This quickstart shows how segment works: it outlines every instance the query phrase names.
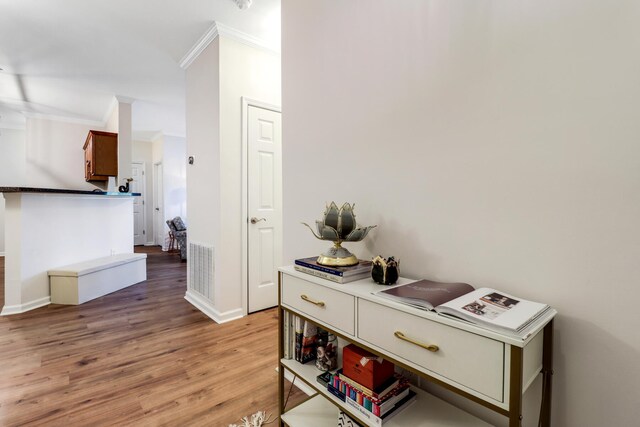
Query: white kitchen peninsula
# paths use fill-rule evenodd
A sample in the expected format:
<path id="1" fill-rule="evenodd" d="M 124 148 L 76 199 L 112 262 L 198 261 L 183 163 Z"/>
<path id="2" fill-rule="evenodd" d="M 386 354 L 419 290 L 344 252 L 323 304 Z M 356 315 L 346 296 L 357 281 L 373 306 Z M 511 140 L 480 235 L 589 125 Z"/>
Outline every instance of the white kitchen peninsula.
<path id="1" fill-rule="evenodd" d="M 19 187 L 0 187 L 5 200 L 5 304 L 0 314 L 5 315 L 20 313 L 49 304 L 51 295 L 47 271 L 64 265 L 82 262 L 115 254 L 133 253 L 133 197 L 139 194 L 123 194 L 74 190 Z"/>

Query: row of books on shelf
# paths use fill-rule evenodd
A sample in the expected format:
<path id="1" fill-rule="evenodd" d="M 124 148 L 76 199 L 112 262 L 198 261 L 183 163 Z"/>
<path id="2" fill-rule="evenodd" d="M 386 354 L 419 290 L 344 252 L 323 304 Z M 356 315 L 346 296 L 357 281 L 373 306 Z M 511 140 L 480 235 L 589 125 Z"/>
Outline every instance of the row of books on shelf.
<path id="1" fill-rule="evenodd" d="M 351 412 L 358 415 L 358 419 L 366 425 L 380 427 L 387 421 L 407 407 L 416 400 L 416 394 L 410 387 L 408 380 L 395 372 L 394 367 L 391 363 L 351 344 L 343 349 L 344 367 L 334 372 L 326 372 L 317 377 L 318 382 L 327 388 L 328 392 L 344 402 Z M 355 363 L 351 362 L 351 354 L 361 358 Z M 366 385 L 361 383 L 366 381 Z"/>
<path id="2" fill-rule="evenodd" d="M 380 394 L 378 398 L 368 395 L 359 384 L 345 376 L 340 369 L 334 374 L 332 374 L 326 388 L 333 394 L 352 406 L 357 406 L 366 411 L 367 415 L 370 413 L 378 417 L 383 417 L 394 409 L 398 408 L 397 404 L 404 401 L 405 397 L 416 395 L 411 390 L 408 381 L 402 377 L 393 378 L 392 384 L 385 390 L 384 394 Z"/>
<path id="3" fill-rule="evenodd" d="M 292 313 L 285 311 L 283 319 L 284 327 L 283 329 L 284 333 L 283 351 L 285 359 L 294 359 L 302 363 L 306 363 L 316 358 L 316 348 L 318 337 L 318 329 L 316 325 Z"/>
<path id="4" fill-rule="evenodd" d="M 316 257 L 309 257 L 295 260 L 294 269 L 300 272 L 312 275 L 341 284 L 363 279 L 371 276 L 372 261 L 359 260 L 359 263 L 353 266 L 340 267 L 326 266 L 322 265 L 317 262 Z"/>
<path id="5" fill-rule="evenodd" d="M 326 364 L 320 364 L 326 371 L 317 376 L 317 381 L 332 394 L 345 403 L 352 414 L 357 414 L 360 422 L 364 422 L 367 426 L 378 427 L 412 403 L 416 397 L 415 392 L 411 390 L 408 380 L 395 372 L 395 367 L 392 363 L 369 352 L 353 344 L 349 344 L 339 349 L 336 342 L 332 342 L 325 331 L 314 324 L 288 311 L 283 311 L 284 358 L 306 363 L 315 360 L 317 367 L 326 357 Z M 337 360 L 339 350 L 342 354 L 343 367 L 335 371 L 336 365 L 330 363 L 329 359 Z M 323 347 L 321 352 L 318 347 Z"/>

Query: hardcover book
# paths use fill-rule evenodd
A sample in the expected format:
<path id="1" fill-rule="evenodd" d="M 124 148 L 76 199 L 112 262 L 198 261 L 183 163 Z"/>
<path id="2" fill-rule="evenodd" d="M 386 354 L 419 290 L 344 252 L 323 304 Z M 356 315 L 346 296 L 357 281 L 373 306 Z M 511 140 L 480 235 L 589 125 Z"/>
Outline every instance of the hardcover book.
<path id="1" fill-rule="evenodd" d="M 304 267 L 299 265 L 294 265 L 294 269 L 298 271 L 318 277 L 335 282 L 341 284 L 363 279 L 370 277 L 370 271 L 365 271 L 360 274 L 348 276 L 340 276 L 329 273 L 322 271 Z"/>
<path id="2" fill-rule="evenodd" d="M 295 265 L 315 270 L 342 277 L 348 277 L 365 273 L 370 274 L 372 266 L 372 261 L 359 260 L 359 263 L 353 266 L 341 267 L 325 266 L 317 263 L 317 257 L 308 257 L 308 258 L 295 259 Z"/>
<path id="3" fill-rule="evenodd" d="M 340 379 L 370 398 L 374 401 L 379 403 L 385 400 L 388 396 L 393 394 L 398 391 L 408 387 L 408 381 L 406 378 L 395 375 L 391 377 L 374 390 L 372 390 L 362 385 L 345 375 L 344 374 L 342 368 L 335 373 Z"/>
<path id="4" fill-rule="evenodd" d="M 356 401 L 345 395 L 345 403 L 352 408 L 360 415 L 367 426 L 374 427 L 381 427 L 387 421 L 399 413 L 416 400 L 416 393 L 410 389 L 405 397 L 398 401 L 381 416 L 377 416 L 365 408 Z"/>
<path id="5" fill-rule="evenodd" d="M 445 283 L 426 280 L 421 280 L 416 282 L 397 286 L 373 293 L 376 295 L 422 309 L 434 311 L 442 315 L 461 320 L 492 330 L 524 339 L 531 334 L 531 329 L 541 321 L 546 319 L 556 311 L 546 304 L 524 300 L 494 289 L 486 288 L 475 289 L 471 285 L 463 283 Z"/>
<path id="6" fill-rule="evenodd" d="M 294 348 L 294 356 L 296 361 L 301 361 L 302 338 L 303 330 L 303 320 L 298 316 L 294 315 L 295 319 L 294 320 L 294 339 L 295 343 Z"/>
<path id="7" fill-rule="evenodd" d="M 302 331 L 300 361 L 302 363 L 306 363 L 316 358 L 316 348 L 317 344 L 318 334 L 317 326 L 312 323 L 308 321 L 304 320 L 303 325 Z"/>

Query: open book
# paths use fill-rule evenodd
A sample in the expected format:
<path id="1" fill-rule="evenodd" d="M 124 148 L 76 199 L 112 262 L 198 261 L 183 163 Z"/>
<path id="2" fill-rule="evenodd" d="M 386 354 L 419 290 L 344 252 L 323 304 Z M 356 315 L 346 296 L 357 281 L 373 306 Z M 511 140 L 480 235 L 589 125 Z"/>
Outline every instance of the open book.
<path id="1" fill-rule="evenodd" d="M 442 315 L 451 317 L 506 334 L 525 338 L 530 334 L 530 330 L 540 322 L 556 313 L 549 305 L 517 298 L 503 292 L 488 288 L 474 289 L 471 285 L 464 283 L 444 283 L 425 280 L 397 286 L 373 293 L 376 295 L 427 310 L 435 311 Z"/>

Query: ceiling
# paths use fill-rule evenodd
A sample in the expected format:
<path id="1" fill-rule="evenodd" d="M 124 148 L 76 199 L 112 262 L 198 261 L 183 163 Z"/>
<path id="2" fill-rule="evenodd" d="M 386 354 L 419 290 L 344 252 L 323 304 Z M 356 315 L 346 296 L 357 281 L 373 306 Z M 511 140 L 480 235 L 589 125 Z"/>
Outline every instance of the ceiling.
<path id="1" fill-rule="evenodd" d="M 0 73 L 0 127 L 24 127 L 25 115 L 44 116 L 103 123 L 115 96 L 133 101 L 133 130 L 141 133 L 158 131 L 173 135 L 185 135 L 185 72 L 178 64 L 215 21 L 259 39 L 274 50 L 280 50 L 280 0 L 253 0 L 251 8 L 240 10 L 234 0 L 0 0 Z"/>

